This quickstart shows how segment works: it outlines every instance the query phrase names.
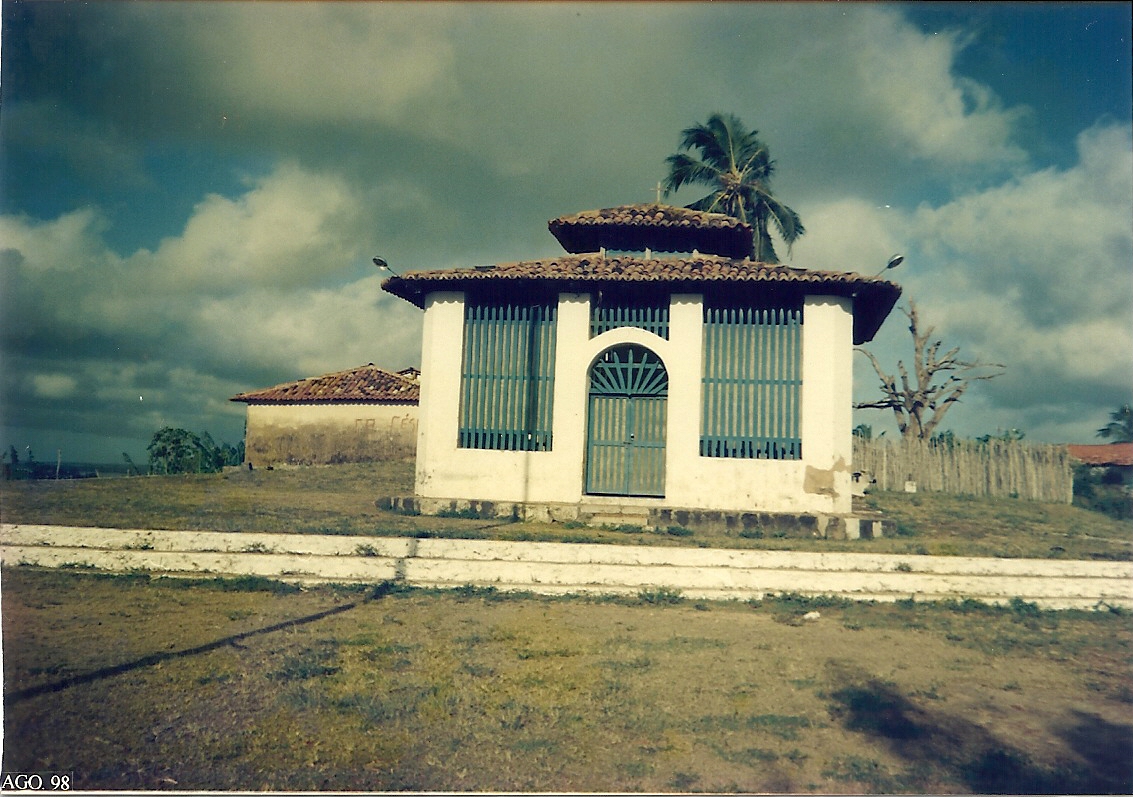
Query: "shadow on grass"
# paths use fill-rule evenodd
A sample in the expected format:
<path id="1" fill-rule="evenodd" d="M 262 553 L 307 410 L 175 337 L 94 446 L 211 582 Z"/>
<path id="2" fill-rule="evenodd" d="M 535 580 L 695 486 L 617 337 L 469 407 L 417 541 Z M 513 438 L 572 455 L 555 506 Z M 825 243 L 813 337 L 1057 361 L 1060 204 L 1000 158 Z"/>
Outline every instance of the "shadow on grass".
<path id="1" fill-rule="evenodd" d="M 383 584 L 370 591 L 364 599 L 334 607 L 323 611 L 277 623 L 261 628 L 224 637 L 205 644 L 177 651 L 154 653 L 129 662 L 118 664 L 44 684 L 8 693 L 4 698 L 5 704 L 12 705 L 41 695 L 57 693 L 76 686 L 87 684 L 118 675 L 170 661 L 207 653 L 226 646 L 234 646 L 244 640 L 273 633 L 318 621 L 336 615 L 344 613 L 389 594 L 393 587 Z"/>
<path id="2" fill-rule="evenodd" d="M 910 765 L 902 786 L 916 790 L 925 787 L 933 776 L 958 780 L 974 793 L 995 794 L 1128 794 L 1133 787 L 1133 726 L 1111 723 L 1093 714 L 1076 711 L 1073 722 L 1055 731 L 1082 760 L 1045 763 L 1035 762 L 1025 753 L 1000 740 L 983 727 L 964 718 L 941 712 L 930 712 L 913 703 L 891 685 L 874 679 L 848 676 L 843 672 L 835 676 L 844 685 L 832 694 L 831 715 L 849 729 L 879 739 Z"/>

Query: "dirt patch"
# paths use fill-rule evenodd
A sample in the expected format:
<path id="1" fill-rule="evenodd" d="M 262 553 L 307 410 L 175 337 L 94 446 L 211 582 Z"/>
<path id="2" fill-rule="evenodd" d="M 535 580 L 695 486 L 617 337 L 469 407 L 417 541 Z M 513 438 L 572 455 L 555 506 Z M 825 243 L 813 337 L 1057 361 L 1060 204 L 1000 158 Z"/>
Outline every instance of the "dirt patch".
<path id="1" fill-rule="evenodd" d="M 785 598 L 751 603 L 693 603 L 661 591 L 622 601 L 512 597 L 474 588 L 443 593 L 384 589 L 299 591 L 261 580 L 196 585 L 17 568 L 3 571 L 6 770 L 71 771 L 82 789 L 150 789 L 666 791 L 681 790 L 800 792 L 1126 791 L 1133 786 L 1130 759 L 1133 631 L 1126 616 L 1046 612 L 1027 607 L 876 605 Z"/>

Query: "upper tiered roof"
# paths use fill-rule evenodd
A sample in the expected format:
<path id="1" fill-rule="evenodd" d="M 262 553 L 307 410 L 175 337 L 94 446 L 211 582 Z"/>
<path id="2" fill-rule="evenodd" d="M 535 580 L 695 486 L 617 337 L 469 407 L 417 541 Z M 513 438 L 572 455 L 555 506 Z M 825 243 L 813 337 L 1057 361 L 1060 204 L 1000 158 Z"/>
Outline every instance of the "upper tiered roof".
<path id="1" fill-rule="evenodd" d="M 753 253 L 753 230 L 751 226 L 731 216 L 654 203 L 629 205 L 582 212 L 553 219 L 548 224 L 549 229 L 568 253 L 598 252 L 603 249 L 612 250 L 703 253 L 743 259 Z"/>

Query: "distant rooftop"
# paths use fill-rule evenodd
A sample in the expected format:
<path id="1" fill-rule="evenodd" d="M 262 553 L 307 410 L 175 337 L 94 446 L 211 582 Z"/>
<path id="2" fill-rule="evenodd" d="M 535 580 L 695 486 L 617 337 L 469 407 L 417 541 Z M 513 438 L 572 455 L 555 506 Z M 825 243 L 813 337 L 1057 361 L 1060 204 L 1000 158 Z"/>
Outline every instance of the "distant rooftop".
<path id="1" fill-rule="evenodd" d="M 375 366 L 371 363 L 357 368 L 299 380 L 260 390 L 242 393 L 232 397 L 231 401 L 254 404 L 319 403 L 372 403 L 376 402 L 419 403 L 419 384 L 416 377 L 420 372 L 416 369 L 407 369 L 396 374 Z"/>
<path id="2" fill-rule="evenodd" d="M 1098 444 L 1070 444 L 1066 446 L 1071 457 L 1085 464 L 1099 466 L 1133 466 L 1133 442 L 1128 443 Z"/>

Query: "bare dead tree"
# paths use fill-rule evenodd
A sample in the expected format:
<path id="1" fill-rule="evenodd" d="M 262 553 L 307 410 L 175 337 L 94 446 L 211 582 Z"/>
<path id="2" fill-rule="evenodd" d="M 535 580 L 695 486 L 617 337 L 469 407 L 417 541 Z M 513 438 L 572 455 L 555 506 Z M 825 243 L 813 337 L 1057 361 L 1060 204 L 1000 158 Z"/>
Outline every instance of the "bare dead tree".
<path id="1" fill-rule="evenodd" d="M 916 305 L 910 300 L 908 308 L 900 308 L 909 320 L 914 346 L 913 373 L 911 377 L 902 360 L 897 363 L 897 377 L 886 373 L 875 355 L 863 348 L 857 349 L 867 356 L 881 382 L 882 399 L 854 404 L 857 409 L 891 409 L 903 438 L 929 439 L 951 406 L 958 402 L 973 382 L 992 379 L 1005 373 L 1005 365 L 958 359 L 959 346 L 941 354 L 942 340 L 932 340 L 934 327 L 921 328 Z"/>

